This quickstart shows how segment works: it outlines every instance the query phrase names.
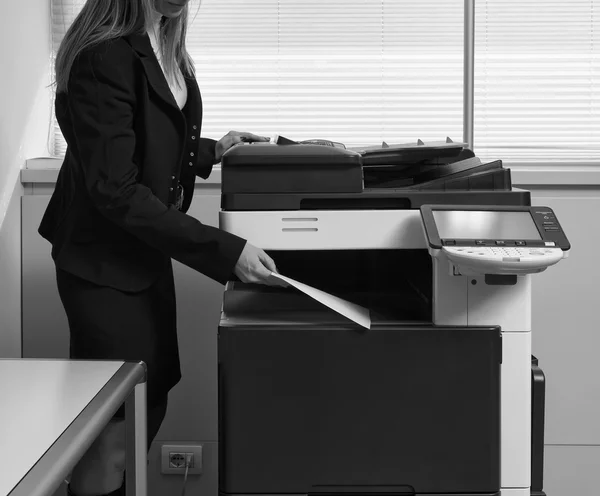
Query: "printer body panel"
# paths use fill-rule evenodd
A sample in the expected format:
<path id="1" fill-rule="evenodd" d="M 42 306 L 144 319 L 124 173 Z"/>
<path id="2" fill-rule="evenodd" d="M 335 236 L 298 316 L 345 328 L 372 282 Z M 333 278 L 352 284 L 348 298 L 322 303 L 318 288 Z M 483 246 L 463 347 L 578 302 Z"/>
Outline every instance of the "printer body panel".
<path id="1" fill-rule="evenodd" d="M 318 210 L 314 211 L 278 211 L 240 212 L 220 211 L 219 216 L 220 227 L 226 231 L 233 233 L 266 250 L 324 250 L 381 249 L 419 249 L 427 247 L 418 210 L 349 210 L 339 211 Z"/>

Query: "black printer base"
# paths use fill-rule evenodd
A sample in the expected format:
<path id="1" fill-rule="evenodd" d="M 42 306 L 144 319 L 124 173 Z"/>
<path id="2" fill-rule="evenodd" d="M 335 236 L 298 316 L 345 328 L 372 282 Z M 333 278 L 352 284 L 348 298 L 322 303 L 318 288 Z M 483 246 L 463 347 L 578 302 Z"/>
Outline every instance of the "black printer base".
<path id="1" fill-rule="evenodd" d="M 311 496 L 446 496 L 493 496 L 500 493 L 500 383 L 501 341 L 499 327 L 450 328 L 424 325 L 375 324 L 366 332 L 351 325 L 329 325 L 316 323 L 311 325 L 241 324 L 219 328 L 218 348 L 219 364 L 219 484 L 222 494 L 238 495 L 259 494 L 279 495 L 304 494 Z"/>

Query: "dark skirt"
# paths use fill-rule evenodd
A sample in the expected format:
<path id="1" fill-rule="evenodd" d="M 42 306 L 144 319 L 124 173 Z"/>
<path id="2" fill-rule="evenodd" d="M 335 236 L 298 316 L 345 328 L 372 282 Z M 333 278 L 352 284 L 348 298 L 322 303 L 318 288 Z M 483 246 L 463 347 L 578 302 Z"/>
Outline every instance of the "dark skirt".
<path id="1" fill-rule="evenodd" d="M 83 360 L 92 359 L 142 361 L 147 364 L 147 404 L 149 409 L 161 405 L 166 401 L 168 393 L 181 379 L 176 322 L 176 301 L 172 266 L 170 262 L 154 284 L 144 291 L 133 293 L 122 292 L 116 289 L 97 285 L 57 268 L 57 282 L 59 294 L 68 318 L 70 333 L 70 358 Z M 116 415 L 123 416 L 122 407 Z"/>

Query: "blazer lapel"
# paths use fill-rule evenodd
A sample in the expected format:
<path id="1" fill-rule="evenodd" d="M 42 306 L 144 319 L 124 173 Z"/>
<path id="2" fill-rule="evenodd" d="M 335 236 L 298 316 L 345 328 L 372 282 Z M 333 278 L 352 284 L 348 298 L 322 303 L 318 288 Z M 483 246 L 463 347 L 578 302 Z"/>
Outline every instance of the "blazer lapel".
<path id="1" fill-rule="evenodd" d="M 154 90 L 163 100 L 180 113 L 180 110 L 176 102 L 165 78 L 162 70 L 154 53 L 151 43 L 147 34 L 136 34 L 125 37 L 132 47 L 140 57 L 142 64 L 147 76 L 148 81 Z"/>
<path id="2" fill-rule="evenodd" d="M 184 77 L 187 88 L 187 106 L 189 109 L 189 123 L 195 125 L 200 129 L 202 122 L 202 101 L 197 81 L 194 76 L 185 75 Z"/>

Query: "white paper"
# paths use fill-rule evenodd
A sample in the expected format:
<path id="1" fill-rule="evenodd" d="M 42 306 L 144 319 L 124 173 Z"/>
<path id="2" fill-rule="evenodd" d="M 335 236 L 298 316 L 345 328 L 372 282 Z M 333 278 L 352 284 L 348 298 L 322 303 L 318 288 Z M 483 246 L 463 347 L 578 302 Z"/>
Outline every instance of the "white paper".
<path id="1" fill-rule="evenodd" d="M 285 287 L 290 285 L 319 302 L 351 320 L 370 330 L 371 324 L 370 313 L 368 309 L 361 306 L 335 296 L 302 283 L 277 273 L 271 273 L 271 279 L 273 283 Z"/>

